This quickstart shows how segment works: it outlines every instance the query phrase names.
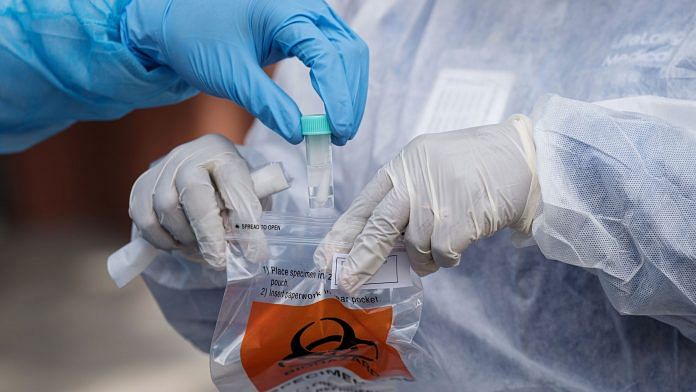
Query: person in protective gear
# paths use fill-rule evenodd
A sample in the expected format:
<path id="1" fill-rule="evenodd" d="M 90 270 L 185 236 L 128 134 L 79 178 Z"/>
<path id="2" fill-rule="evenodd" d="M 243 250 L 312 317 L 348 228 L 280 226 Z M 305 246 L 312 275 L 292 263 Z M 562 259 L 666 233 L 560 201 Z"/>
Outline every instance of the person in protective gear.
<path id="1" fill-rule="evenodd" d="M 657 3 L 645 0 L 584 3 L 566 1 L 498 2 L 409 1 L 349 2 L 336 9 L 371 47 L 369 100 L 360 134 L 333 156 L 336 210 L 361 216 L 369 230 L 351 233 L 363 245 L 374 239 L 378 253 L 398 229 L 404 226 L 415 261 L 414 269 L 422 273 L 459 262 L 458 266 L 423 278 L 425 301 L 416 342 L 430 348 L 448 376 L 437 380 L 419 380 L 402 388 L 417 390 L 561 390 L 565 391 L 690 390 L 696 387 L 694 325 L 694 244 L 694 188 L 696 81 L 696 5 L 684 0 Z M 165 255 L 143 275 L 168 320 L 186 338 L 207 352 L 224 290 L 224 273 L 204 273 L 204 266 Z M 288 145 L 257 121 L 245 141 L 268 160 L 281 160 L 295 179 L 293 187 L 274 197 L 274 208 L 284 211 L 305 211 L 304 149 Z M 277 68 L 273 79 L 308 112 L 322 110 L 298 66 L 286 62 Z M 369 273 L 377 254 L 355 247 L 355 286 Z M 525 233 L 530 225 L 535 246 L 514 247 L 512 229 Z M 531 123 L 519 128 L 514 120 L 516 112 L 528 114 Z M 397 204 L 372 211 L 359 205 L 377 205 L 388 199 Z M 452 214 L 470 214 L 455 221 Z M 535 180 L 540 194 L 534 198 Z"/>
<path id="2" fill-rule="evenodd" d="M 86 2 L 26 0 L 19 2 L 2 2 L 0 21 L 0 32 L 4 38 L 0 43 L 0 64 L 3 89 L 0 93 L 0 153 L 21 151 L 80 120 L 104 120 L 118 118 L 135 109 L 171 104 L 189 98 L 198 91 L 230 99 L 246 109 L 290 143 L 299 143 L 302 139 L 300 128 L 300 112 L 295 102 L 266 75 L 261 68 L 289 57 L 296 57 L 309 67 L 312 85 L 323 100 L 333 130 L 332 141 L 341 146 L 355 136 L 365 106 L 368 70 L 368 52 L 365 44 L 323 0 L 292 1 L 254 0 L 193 2 L 177 0 L 111 0 L 100 2 Z"/>

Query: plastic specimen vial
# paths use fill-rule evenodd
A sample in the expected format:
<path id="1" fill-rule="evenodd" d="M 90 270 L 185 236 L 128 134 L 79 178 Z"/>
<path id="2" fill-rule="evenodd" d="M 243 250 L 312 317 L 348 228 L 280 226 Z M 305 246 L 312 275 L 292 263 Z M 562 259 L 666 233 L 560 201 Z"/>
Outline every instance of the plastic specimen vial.
<path id="1" fill-rule="evenodd" d="M 329 208 L 333 209 L 334 205 L 334 199 L 332 165 L 331 138 L 331 129 L 326 115 L 306 115 L 301 117 L 301 127 L 305 142 L 306 148 L 307 170 L 309 205 L 310 209 L 316 209 Z"/>

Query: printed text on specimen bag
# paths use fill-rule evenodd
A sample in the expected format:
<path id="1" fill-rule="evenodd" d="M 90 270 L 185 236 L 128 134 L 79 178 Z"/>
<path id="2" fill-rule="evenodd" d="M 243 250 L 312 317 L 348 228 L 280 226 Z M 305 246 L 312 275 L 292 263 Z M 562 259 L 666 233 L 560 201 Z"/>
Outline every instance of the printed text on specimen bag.
<path id="1" fill-rule="evenodd" d="M 437 371 L 425 350 L 412 342 L 419 325 L 422 303 L 422 290 L 418 276 L 398 265 L 409 262 L 403 250 L 395 248 L 388 271 L 380 275 L 385 280 L 372 282 L 379 289 L 361 290 L 352 296 L 331 287 L 332 272 L 316 266 L 313 253 L 333 223 L 334 219 L 287 216 L 265 213 L 258 225 L 238 225 L 230 237 L 232 253 L 228 260 L 228 282 L 211 349 L 211 371 L 216 385 L 222 390 L 280 390 L 284 391 L 324 389 L 361 390 L 374 390 L 426 376 Z M 236 247 L 249 248 L 248 241 L 255 241 L 258 260 L 246 259 Z M 337 254 L 348 253 L 350 244 L 331 244 Z"/>

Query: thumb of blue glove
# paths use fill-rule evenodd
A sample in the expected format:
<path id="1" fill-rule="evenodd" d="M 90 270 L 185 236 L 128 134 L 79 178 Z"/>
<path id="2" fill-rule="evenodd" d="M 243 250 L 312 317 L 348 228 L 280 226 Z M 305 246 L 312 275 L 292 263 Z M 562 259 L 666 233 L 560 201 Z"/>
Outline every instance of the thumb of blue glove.
<path id="1" fill-rule="evenodd" d="M 343 145 L 355 135 L 363 114 L 367 92 L 369 57 L 367 46 L 323 0 L 216 0 L 196 1 L 174 0 L 133 0 L 126 8 L 121 21 L 121 38 L 146 66 L 169 66 L 191 85 L 209 94 L 230 99 L 245 108 L 267 126 L 292 143 L 299 143 L 302 139 L 300 128 L 300 112 L 295 102 L 264 73 L 263 67 L 289 57 L 297 57 L 309 68 L 312 85 L 323 101 L 332 127 L 334 145 Z"/>

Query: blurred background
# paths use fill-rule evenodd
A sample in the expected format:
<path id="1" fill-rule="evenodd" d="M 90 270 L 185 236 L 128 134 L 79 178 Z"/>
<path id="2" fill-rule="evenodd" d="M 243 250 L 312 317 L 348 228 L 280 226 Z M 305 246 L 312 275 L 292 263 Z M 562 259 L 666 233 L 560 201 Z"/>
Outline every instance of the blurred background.
<path id="1" fill-rule="evenodd" d="M 177 105 L 161 108 L 136 111 L 117 121 L 81 123 L 22 153 L 0 157 L 0 336 L 0 391 L 215 391 L 209 376 L 208 358 L 176 334 L 167 324 L 143 283 L 138 279 L 122 289 L 117 289 L 106 273 L 106 258 L 129 240 L 128 199 L 131 185 L 150 163 L 176 146 L 207 133 L 220 133 L 241 144 L 253 118 L 228 101 L 202 95 Z"/>

